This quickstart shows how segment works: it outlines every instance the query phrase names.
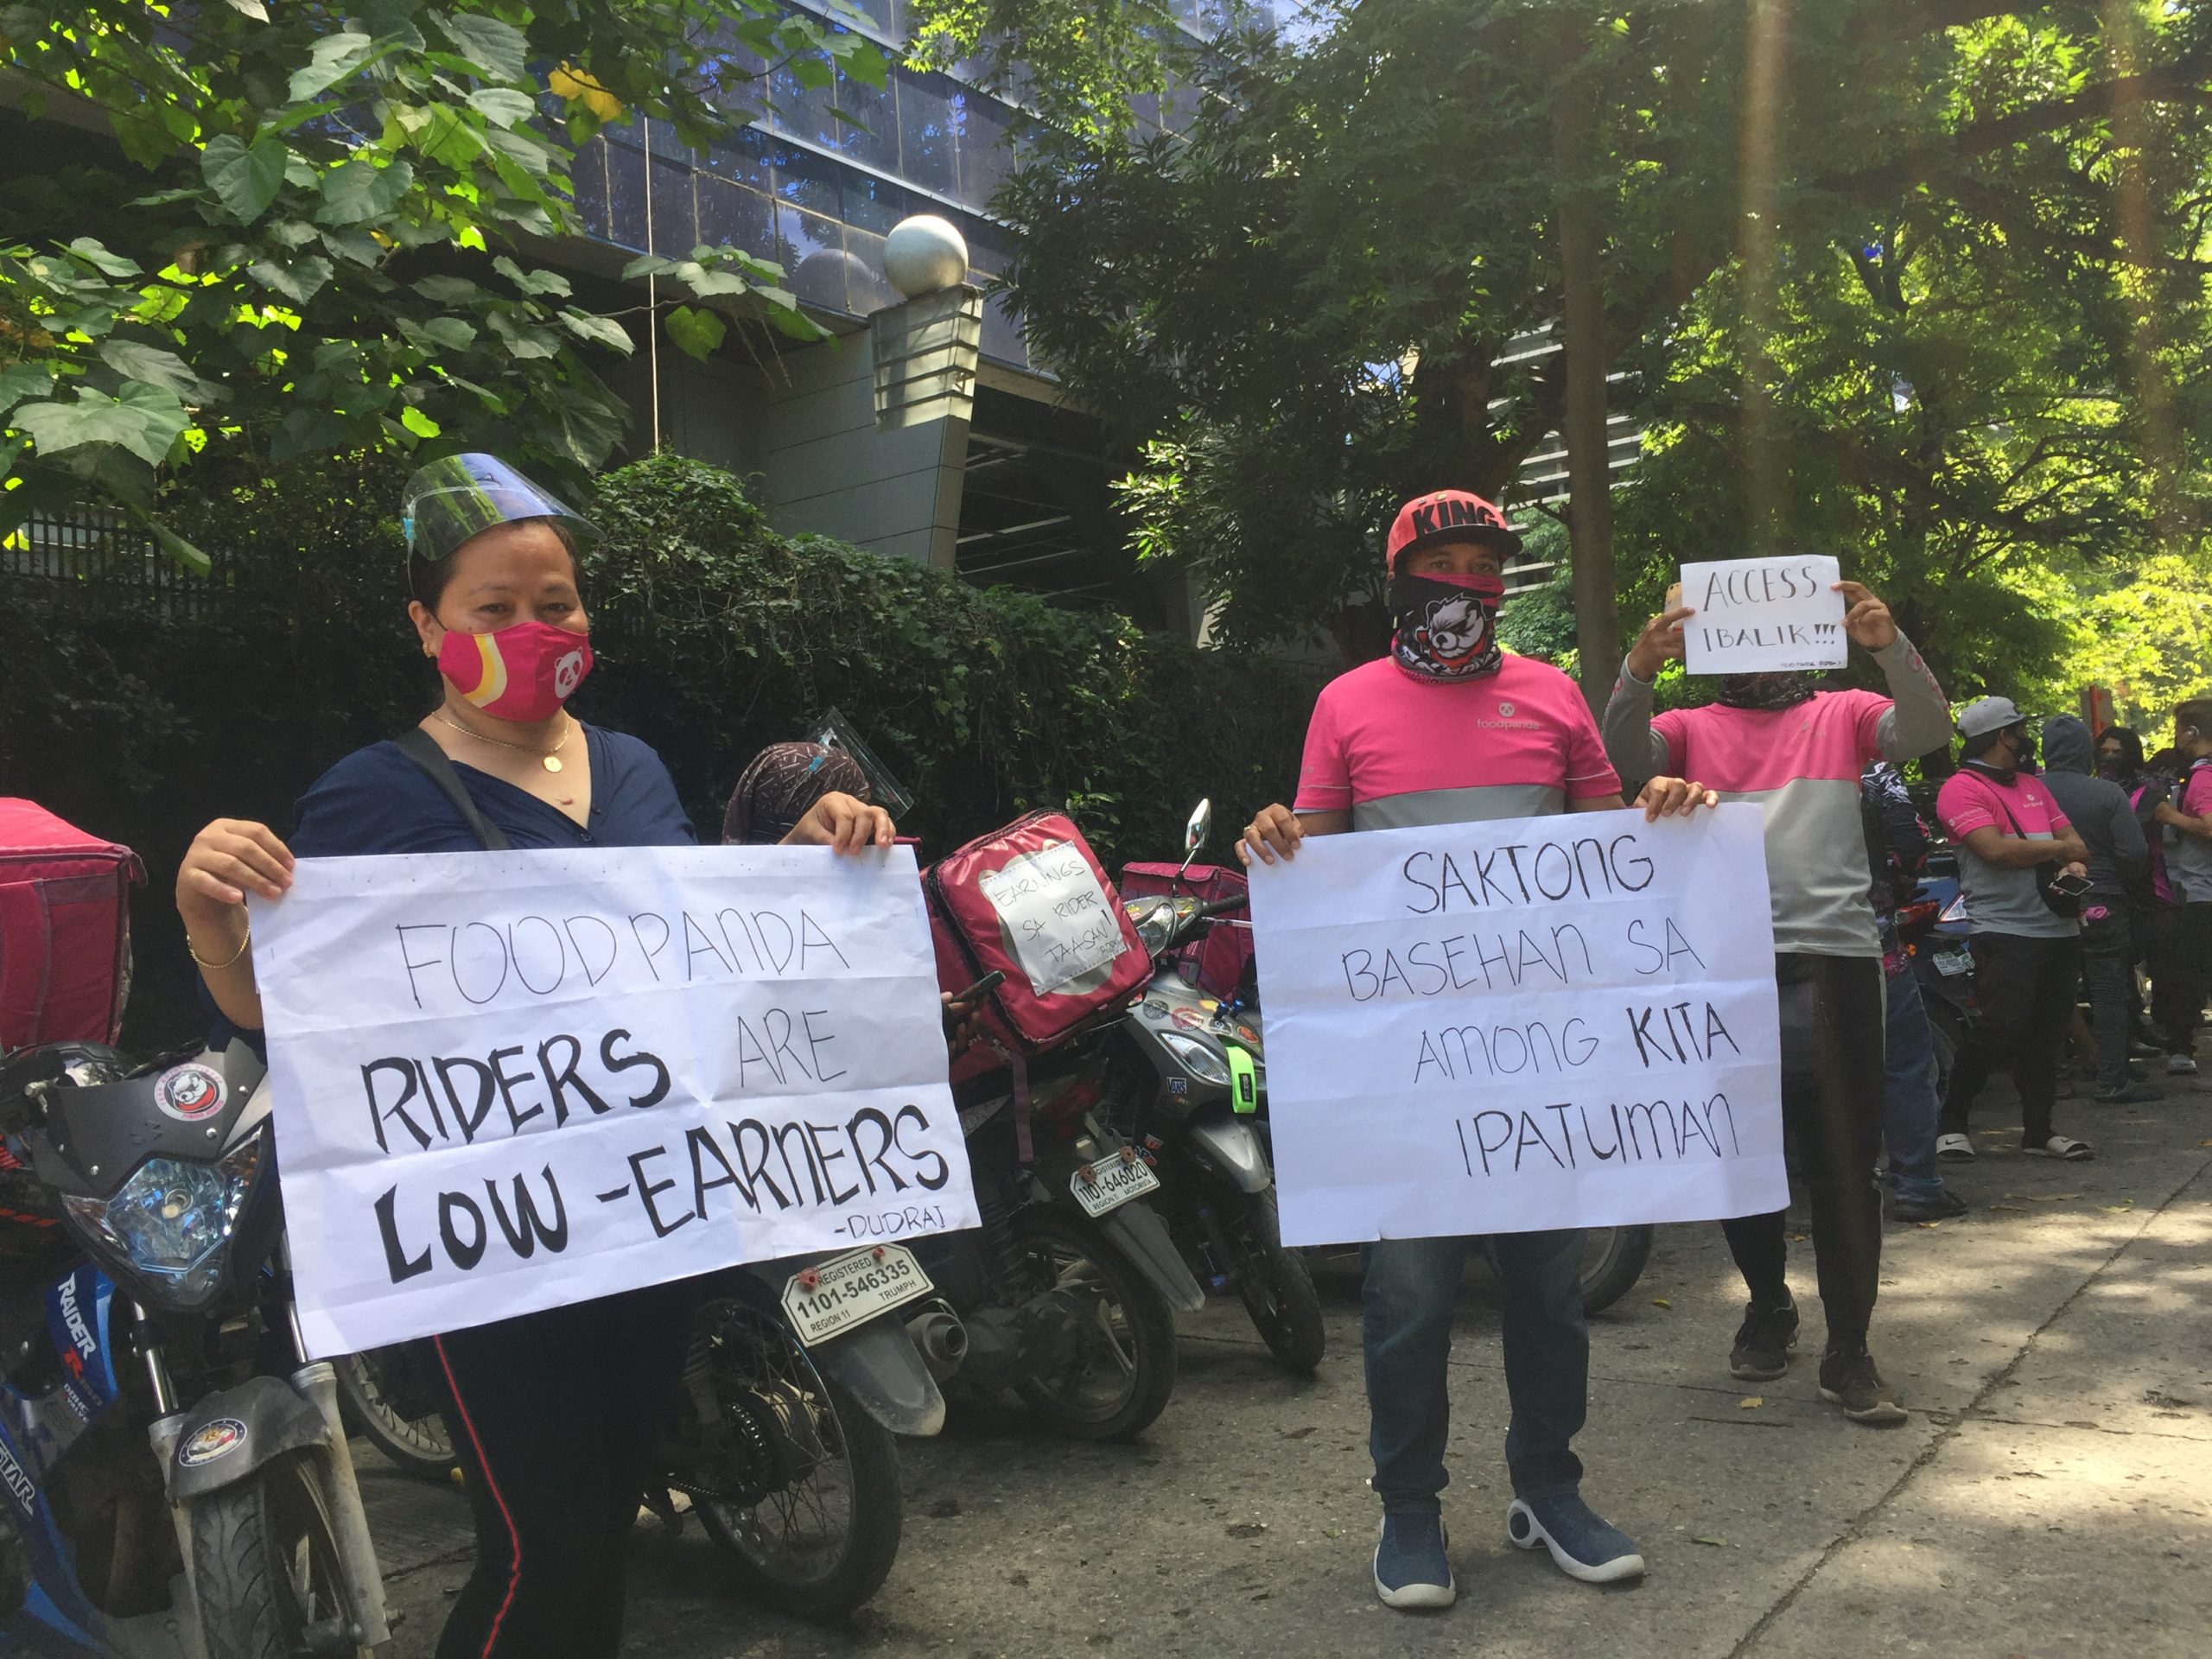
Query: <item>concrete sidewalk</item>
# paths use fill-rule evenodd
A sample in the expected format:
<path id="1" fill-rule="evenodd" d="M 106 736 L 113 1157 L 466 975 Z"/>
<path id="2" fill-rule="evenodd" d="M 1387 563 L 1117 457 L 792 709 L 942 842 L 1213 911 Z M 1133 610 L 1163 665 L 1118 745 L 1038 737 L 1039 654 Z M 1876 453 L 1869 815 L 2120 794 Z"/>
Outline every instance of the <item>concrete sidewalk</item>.
<path id="1" fill-rule="evenodd" d="M 1588 1496 L 1642 1544 L 1651 1573 L 1639 1586 L 1580 1586 L 1504 1541 L 1503 1401 L 1494 1287 L 1472 1268 L 1454 1347 L 1453 1485 L 1445 1497 L 1462 1599 L 1447 1614 L 1409 1617 L 1380 1608 L 1368 1580 L 1373 1529 L 1353 1277 L 1325 1274 L 1332 1351 L 1314 1381 L 1274 1370 L 1236 1309 L 1217 1306 L 1186 1327 L 1179 1394 L 1137 1446 L 1072 1446 L 1035 1433 L 1016 1407 L 967 1406 L 939 1441 L 905 1443 L 907 1531 L 891 1581 L 848 1630 L 822 1630 L 768 1615 L 726 1593 L 703 1537 L 638 1534 L 626 1651 L 671 1659 L 815 1659 L 856 1654 L 1294 1656 L 1348 1653 L 1788 1656 L 1863 1652 L 1974 1656 L 2202 1656 L 2212 1644 L 2212 1096 L 2180 1092 L 2144 1109 L 2061 1105 L 2062 1126 L 2098 1143 L 2098 1162 L 2058 1165 L 2003 1150 L 2018 1135 L 1985 1135 L 1983 1159 L 1953 1175 L 1975 1211 L 1960 1223 L 1891 1228 L 1874 1348 L 1912 1413 L 1901 1430 L 1857 1428 L 1819 1401 L 1814 1378 L 1821 1334 L 1806 1247 L 1796 1247 L 1791 1276 L 1808 1317 L 1801 1357 L 1789 1377 L 1750 1393 L 1725 1370 L 1743 1295 L 1715 1227 L 1666 1228 L 1643 1283 L 1595 1325 Z M 394 1659 L 426 1659 L 466 1564 L 461 1498 L 382 1476 L 368 1479 L 395 1606 L 404 1611 Z M 1980 1121 L 2007 1116 L 1994 1089 Z"/>

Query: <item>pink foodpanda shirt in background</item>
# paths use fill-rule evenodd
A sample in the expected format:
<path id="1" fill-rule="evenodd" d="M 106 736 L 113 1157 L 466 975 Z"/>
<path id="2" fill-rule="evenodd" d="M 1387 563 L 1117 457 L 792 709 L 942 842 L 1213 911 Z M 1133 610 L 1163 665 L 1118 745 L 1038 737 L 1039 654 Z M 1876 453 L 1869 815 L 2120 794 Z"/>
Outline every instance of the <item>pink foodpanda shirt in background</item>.
<path id="1" fill-rule="evenodd" d="M 2044 938 L 2066 938 L 2079 932 L 2078 920 L 2052 912 L 2040 893 L 2037 868 L 2005 868 L 1986 862 L 1964 844 L 1967 836 L 1978 829 L 1992 828 L 2004 836 L 2049 841 L 2070 826 L 2070 822 L 2035 776 L 2020 773 L 2008 785 L 1967 764 L 1945 782 L 1937 797 L 1937 815 L 1946 834 L 1956 844 L 1970 931 Z"/>
<path id="2" fill-rule="evenodd" d="M 1877 958 L 1883 953 L 1871 901 L 1859 782 L 1866 764 L 1878 758 L 1897 764 L 1947 745 L 1951 725 L 1948 702 L 1916 650 L 1901 631 L 1889 645 L 1871 653 L 1890 686 L 1891 696 L 1861 690 L 1823 691 L 1785 709 L 1745 709 L 1715 704 L 1651 714 L 1653 687 L 1623 667 L 1605 714 L 1605 736 L 1611 760 L 1630 776 L 1674 775 L 1693 778 L 1730 800 L 1761 805 L 1776 952 Z"/>
<path id="3" fill-rule="evenodd" d="M 1571 802 L 1618 794 L 1620 778 L 1605 758 L 1594 721 L 1574 681 L 1550 665 L 1507 652 L 1496 672 L 1459 680 L 1434 680 L 1415 676 L 1385 657 L 1332 680 L 1319 696 L 1309 726 L 1294 807 L 1300 812 L 1348 810 L 1353 830 L 1385 829 L 1541 816 L 1562 812 Z"/>

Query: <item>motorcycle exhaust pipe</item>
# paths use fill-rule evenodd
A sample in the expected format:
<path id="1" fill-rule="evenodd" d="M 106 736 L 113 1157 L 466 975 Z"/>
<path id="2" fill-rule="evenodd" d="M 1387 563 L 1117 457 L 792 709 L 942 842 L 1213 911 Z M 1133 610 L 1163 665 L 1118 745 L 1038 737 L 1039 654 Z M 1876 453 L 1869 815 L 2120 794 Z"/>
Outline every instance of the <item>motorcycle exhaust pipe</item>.
<path id="1" fill-rule="evenodd" d="M 969 1337 L 957 1316 L 940 1309 L 930 1309 L 907 1320 L 906 1328 L 931 1377 L 942 1384 L 959 1370 L 969 1351 Z"/>

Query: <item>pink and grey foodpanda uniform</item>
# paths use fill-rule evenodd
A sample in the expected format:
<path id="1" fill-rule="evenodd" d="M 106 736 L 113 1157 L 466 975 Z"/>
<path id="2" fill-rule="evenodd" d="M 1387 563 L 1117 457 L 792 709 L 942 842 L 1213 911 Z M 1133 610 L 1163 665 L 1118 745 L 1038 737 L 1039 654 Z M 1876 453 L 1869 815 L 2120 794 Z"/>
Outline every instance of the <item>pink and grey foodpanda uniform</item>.
<path id="1" fill-rule="evenodd" d="M 1882 1210 L 1874 1173 L 1880 1162 L 1885 1103 L 1884 990 L 1879 938 L 1869 894 L 1860 789 L 1864 767 L 1877 758 L 1895 764 L 1946 745 L 1951 724 L 1945 696 L 1916 651 L 1902 633 L 1873 656 L 1892 693 L 1813 690 L 1811 682 L 1789 676 L 1724 677 L 1724 702 L 1652 714 L 1653 688 L 1624 666 L 1604 715 L 1607 754 L 1626 776 L 1692 776 L 1728 800 L 1760 804 L 1782 1013 L 1784 1114 L 1808 1183 L 1819 1285 L 1832 1347 L 1863 1344 L 1878 1288 Z M 1729 1245 L 1758 1306 L 1786 1303 L 1784 1216 L 1779 1212 L 1725 1223 Z"/>
<path id="2" fill-rule="evenodd" d="M 1937 798 L 1937 818 L 1957 849 L 1974 965 L 1975 1031 L 1956 1060 L 1944 1103 L 1941 1128 L 1944 1134 L 1967 1134 L 1971 1106 L 1993 1069 L 2011 1069 L 2021 1099 L 2024 1145 L 2039 1148 L 2051 1139 L 2056 1068 L 2080 977 L 2078 920 L 2055 913 L 2044 900 L 2037 868 L 2000 868 L 1977 856 L 1964 842 L 1975 830 L 1990 828 L 2005 836 L 2048 842 L 2071 825 L 2041 780 L 1968 760 L 1946 781 Z"/>
<path id="3" fill-rule="evenodd" d="M 1348 671 L 1322 690 L 1309 726 L 1294 810 L 1349 813 L 1354 831 L 1558 814 L 1579 801 L 1617 798 L 1620 786 L 1579 689 L 1558 669 L 1498 650 L 1494 625 L 1503 583 L 1491 577 L 1419 578 L 1396 572 L 1400 555 L 1461 537 L 1511 551 L 1519 543 L 1493 505 L 1459 493 L 1445 492 L 1407 504 L 1389 536 L 1393 609 L 1399 623 L 1392 655 Z M 1363 1248 L 1363 1340 L 1376 1494 L 1389 1513 L 1435 1514 L 1446 1478 L 1447 1355 L 1468 1237 L 1383 1240 Z M 1580 1298 L 1581 1232 L 1576 1230 L 1501 1235 L 1495 1243 L 1504 1289 L 1503 1363 L 1512 1409 L 1505 1452 L 1516 1497 L 1535 1500 L 1577 1489 L 1583 1469 L 1570 1444 L 1586 1421 L 1589 1349 Z"/>

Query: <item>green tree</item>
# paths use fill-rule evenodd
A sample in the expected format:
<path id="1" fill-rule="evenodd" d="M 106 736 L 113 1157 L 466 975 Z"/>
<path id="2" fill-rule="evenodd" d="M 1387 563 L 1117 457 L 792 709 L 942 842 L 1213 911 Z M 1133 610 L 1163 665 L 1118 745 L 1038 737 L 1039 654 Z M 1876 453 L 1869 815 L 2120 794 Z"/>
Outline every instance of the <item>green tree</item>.
<path id="1" fill-rule="evenodd" d="M 274 461 L 337 449 L 495 447 L 578 483 L 614 448 L 627 416 L 589 364 L 592 351 L 629 352 L 632 335 L 620 321 L 575 303 L 568 278 L 542 264 L 547 242 L 578 233 L 568 168 L 575 147 L 610 121 L 655 118 L 697 145 L 750 116 L 768 65 L 788 65 L 801 86 L 828 85 L 835 66 L 880 83 L 883 61 L 866 41 L 765 0 L 358 0 L 346 3 L 51 0 L 0 7 L 0 37 L 41 158 L 79 134 L 80 159 L 13 177 L 0 202 L 0 534 L 36 511 L 93 493 L 149 520 L 163 476 L 213 443 Z M 692 301 L 725 304 L 752 293 L 770 321 L 808 332 L 774 265 L 734 249 L 700 249 L 683 258 L 637 262 L 627 274 L 664 276 Z M 679 346 L 711 350 L 722 325 L 702 310 L 680 307 L 665 319 Z M 199 556 L 171 528 L 154 524 L 165 546 L 188 561 Z"/>
<path id="2" fill-rule="evenodd" d="M 1233 36 L 1191 65 L 1205 95 L 1187 135 L 1156 138 L 1050 126 L 1001 200 L 1024 236 L 1007 283 L 1043 354 L 1122 431 L 1150 447 L 1129 487 L 1147 551 L 1195 568 L 1232 639 L 1327 632 L 1353 658 L 1377 643 L 1376 533 L 1397 497 L 1444 483 L 1497 493 L 1548 432 L 1567 441 L 1578 639 L 1586 690 L 1601 696 L 1619 648 L 1603 415 L 1672 393 L 1689 361 L 1708 365 L 1707 437 L 1727 455 L 1704 476 L 1735 502 L 1696 551 L 1741 552 L 1785 543 L 1836 521 L 1806 513 L 1790 434 L 1811 412 L 1792 366 L 1801 348 L 1857 365 L 1872 397 L 1889 396 L 1850 307 L 1814 316 L 1813 295 L 1833 270 L 1910 288 L 1917 237 L 1941 230 L 1955 279 L 2018 262 L 1985 301 L 1946 306 L 1966 360 L 1923 370 L 1959 393 L 1916 463 L 2012 557 L 2101 540 L 2121 490 L 1989 493 L 1990 480 L 2034 448 L 1959 458 L 1932 438 L 2020 389 L 2005 344 L 2016 302 L 2028 304 L 2047 400 L 2086 385 L 2107 454 L 2133 443 L 2152 490 L 2148 523 L 2166 541 L 2192 533 L 2189 365 L 2196 351 L 2212 12 L 2194 3 L 2010 4 L 1996 0 L 1757 0 L 1745 7 L 1560 0 L 1339 0 L 1319 39 L 1295 49 Z M 989 16 L 1010 40 L 1061 7 L 997 0 Z M 1564 347 L 1544 356 L 1503 349 L 1532 334 Z M 1093 92 L 1114 69 L 1102 58 L 1082 71 Z M 1718 327 L 1731 340 L 1723 364 L 1704 337 Z"/>

